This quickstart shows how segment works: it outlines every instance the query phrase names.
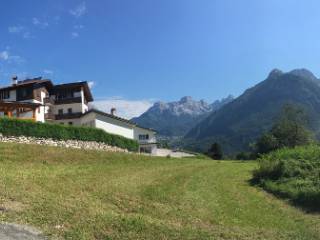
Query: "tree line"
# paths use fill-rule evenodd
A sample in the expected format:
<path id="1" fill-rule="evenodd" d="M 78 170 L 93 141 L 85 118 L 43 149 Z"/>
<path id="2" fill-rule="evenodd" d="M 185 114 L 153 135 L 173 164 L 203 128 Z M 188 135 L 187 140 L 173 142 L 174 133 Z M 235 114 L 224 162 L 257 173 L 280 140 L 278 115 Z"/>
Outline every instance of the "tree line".
<path id="1" fill-rule="evenodd" d="M 290 104 L 285 104 L 282 109 L 278 119 L 275 122 L 269 131 L 262 134 L 251 146 L 252 151 L 246 152 L 242 152 L 238 153 L 235 157 L 240 160 L 245 160 L 254 159 L 258 157 L 262 154 L 266 154 L 275 150 L 287 147 L 290 148 L 303 145 L 308 145 L 314 141 L 314 137 L 310 130 L 308 130 L 309 120 L 306 113 L 303 108 L 296 105 Z M 218 142 L 214 142 L 208 150 L 207 155 L 216 160 L 223 159 L 223 152 L 222 147 Z"/>

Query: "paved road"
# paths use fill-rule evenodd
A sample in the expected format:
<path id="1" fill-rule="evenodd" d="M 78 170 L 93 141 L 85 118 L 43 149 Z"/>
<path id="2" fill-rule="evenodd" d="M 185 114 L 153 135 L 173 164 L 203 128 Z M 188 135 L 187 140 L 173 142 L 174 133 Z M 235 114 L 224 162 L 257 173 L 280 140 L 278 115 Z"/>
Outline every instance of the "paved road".
<path id="1" fill-rule="evenodd" d="M 40 231 L 37 230 L 33 228 L 25 226 L 14 224 L 10 224 L 2 223 L 4 224 L 0 224 L 0 239 L 3 240 L 47 240 L 47 238 L 43 237 Z"/>

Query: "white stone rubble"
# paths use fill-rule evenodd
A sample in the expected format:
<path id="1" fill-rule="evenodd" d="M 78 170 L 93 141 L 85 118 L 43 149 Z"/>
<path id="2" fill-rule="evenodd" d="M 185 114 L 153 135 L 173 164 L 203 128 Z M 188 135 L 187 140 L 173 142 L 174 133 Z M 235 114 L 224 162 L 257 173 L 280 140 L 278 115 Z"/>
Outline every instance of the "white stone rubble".
<path id="1" fill-rule="evenodd" d="M 60 147 L 71 148 L 79 149 L 98 150 L 106 151 L 111 152 L 128 152 L 128 150 L 113 146 L 108 145 L 104 143 L 91 141 L 69 140 L 57 140 L 51 139 L 30 137 L 20 136 L 4 136 L 0 133 L 0 142 L 16 143 L 29 144 L 33 144 L 44 145 Z"/>

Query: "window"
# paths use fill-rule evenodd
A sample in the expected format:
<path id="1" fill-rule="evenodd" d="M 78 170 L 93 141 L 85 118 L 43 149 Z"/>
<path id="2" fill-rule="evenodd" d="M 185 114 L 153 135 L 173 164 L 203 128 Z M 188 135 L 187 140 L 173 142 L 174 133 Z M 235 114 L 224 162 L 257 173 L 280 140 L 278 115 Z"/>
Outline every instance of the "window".
<path id="1" fill-rule="evenodd" d="M 59 109 L 58 111 L 58 115 L 63 115 L 63 109 Z"/>
<path id="2" fill-rule="evenodd" d="M 68 122 L 69 125 L 73 125 L 73 122 Z"/>
<path id="3" fill-rule="evenodd" d="M 72 108 L 68 108 L 68 113 L 71 114 L 72 114 Z"/>
<path id="4" fill-rule="evenodd" d="M 62 90 L 56 93 L 56 99 L 62 99 L 73 98 L 74 96 L 74 92 L 70 90 Z"/>
<path id="5" fill-rule="evenodd" d="M 147 134 L 142 134 L 144 135 L 139 135 L 139 140 L 148 140 L 149 139 L 149 135 Z"/>
<path id="6" fill-rule="evenodd" d="M 22 90 L 21 88 L 21 93 L 22 97 L 26 97 L 28 93 L 27 94 L 27 89 L 23 88 Z"/>
<path id="7" fill-rule="evenodd" d="M 0 93 L 0 100 L 7 99 L 11 98 L 10 97 L 10 91 L 6 90 L 2 91 Z"/>

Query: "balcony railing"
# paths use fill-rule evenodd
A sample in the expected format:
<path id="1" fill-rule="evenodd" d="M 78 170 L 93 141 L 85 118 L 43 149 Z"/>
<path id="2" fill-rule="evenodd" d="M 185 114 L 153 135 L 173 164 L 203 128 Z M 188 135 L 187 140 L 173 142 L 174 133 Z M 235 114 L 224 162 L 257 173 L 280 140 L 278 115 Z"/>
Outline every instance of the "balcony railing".
<path id="1" fill-rule="evenodd" d="M 71 113 L 61 114 L 55 115 L 55 120 L 58 120 L 69 119 L 79 118 L 83 115 L 82 114 L 81 112 L 76 112 L 78 113 Z"/>
<path id="2" fill-rule="evenodd" d="M 55 101 L 53 97 L 48 97 L 44 98 L 44 104 L 47 105 L 54 105 L 55 103 Z"/>
<path id="3" fill-rule="evenodd" d="M 73 97 L 71 98 L 65 98 L 57 99 L 55 100 L 55 104 L 63 104 L 76 103 L 80 103 L 82 102 L 82 98 L 80 97 Z"/>

